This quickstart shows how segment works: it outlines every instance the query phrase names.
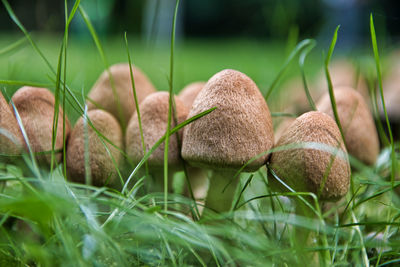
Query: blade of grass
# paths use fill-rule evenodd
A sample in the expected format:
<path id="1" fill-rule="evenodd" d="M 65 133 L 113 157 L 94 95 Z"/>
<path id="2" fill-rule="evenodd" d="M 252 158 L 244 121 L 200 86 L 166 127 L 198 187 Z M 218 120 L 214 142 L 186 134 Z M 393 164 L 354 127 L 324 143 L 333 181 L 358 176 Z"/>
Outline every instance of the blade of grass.
<path id="1" fill-rule="evenodd" d="M 304 64 L 306 56 L 307 56 L 316 45 L 316 44 L 315 40 L 310 40 L 313 41 L 309 46 L 305 47 L 302 53 L 300 54 L 299 59 L 299 64 L 301 72 L 302 79 L 305 92 L 309 103 L 312 110 L 317 110 L 317 109 L 311 95 L 308 87 L 307 84 L 304 68 Z"/>
<path id="2" fill-rule="evenodd" d="M 338 115 L 335 97 L 334 95 L 332 82 L 329 71 L 328 66 L 334 50 L 336 44 L 338 33 L 338 31 L 340 27 L 340 25 L 338 25 L 335 30 L 330 46 L 328 53 L 326 57 L 324 66 L 325 70 L 325 73 L 328 85 L 328 89 L 332 108 L 335 120 L 337 124 L 340 131 L 341 136 L 343 140 L 344 143 L 345 141 L 345 135 L 344 135 L 339 116 Z"/>
<path id="3" fill-rule="evenodd" d="M 0 84 L 6 85 L 19 86 L 26 86 L 39 87 L 43 87 L 47 88 L 53 86 L 53 84 L 38 83 L 34 82 L 27 81 L 23 81 L 5 80 L 0 80 Z"/>
<path id="4" fill-rule="evenodd" d="M 26 42 L 26 38 L 22 38 L 4 48 L 0 50 L 0 56 L 1 56 L 8 53 L 9 52 L 21 46 Z"/>
<path id="5" fill-rule="evenodd" d="M 272 92 L 290 64 L 297 54 L 298 54 L 306 47 L 310 45 L 312 45 L 313 40 L 307 39 L 306 39 L 297 44 L 297 45 L 293 50 L 285 61 L 281 69 L 278 73 L 277 75 L 268 89 L 266 94 L 265 97 L 266 102 L 270 96 Z"/>
<path id="6" fill-rule="evenodd" d="M 124 37 L 129 66 L 132 86 L 136 111 L 138 117 L 138 121 L 140 134 L 143 152 L 144 155 L 146 152 L 146 148 L 144 139 L 140 113 L 138 100 L 137 97 L 135 83 L 132 68 L 131 56 L 130 55 L 128 42 L 127 38 L 127 34 L 125 31 Z M 146 162 L 145 164 L 146 176 L 150 175 L 149 174 L 148 163 Z"/>
<path id="7" fill-rule="evenodd" d="M 86 12 L 81 5 L 78 8 L 81 15 L 91 35 L 102 60 L 108 74 L 114 98 L 115 99 L 118 113 L 119 119 L 123 132 L 125 132 L 126 126 L 126 119 L 124 114 L 122 108 L 119 96 L 117 93 L 114 79 L 110 71 L 108 62 L 104 52 L 104 50 L 94 27 L 90 20 L 90 19 Z"/>
<path id="8" fill-rule="evenodd" d="M 61 81 L 61 74 L 62 62 L 64 47 L 64 42 L 62 42 L 59 54 L 57 67 L 56 80 L 56 85 L 54 98 L 55 98 L 53 117 L 52 129 L 51 146 L 52 149 L 50 166 L 50 173 L 54 172 L 53 171 L 54 166 L 55 162 L 55 152 L 54 154 L 56 140 L 57 136 L 57 132 L 59 115 L 59 97 Z"/>
<path id="9" fill-rule="evenodd" d="M 393 142 L 393 137 L 391 128 L 386 108 L 384 96 L 382 82 L 382 78 L 380 66 L 380 62 L 377 42 L 372 12 L 370 15 L 370 25 L 371 37 L 374 55 L 377 73 L 378 82 L 379 86 L 381 101 L 384 112 L 387 127 L 389 135 L 391 150 L 391 176 L 392 188 L 394 185 L 395 177 L 396 173 L 396 169 L 397 165 L 396 161 L 395 150 Z"/>
<path id="10" fill-rule="evenodd" d="M 174 59 L 175 36 L 176 30 L 176 22 L 179 4 L 181 0 L 176 0 L 175 8 L 172 25 L 171 43 L 170 52 L 170 65 L 169 88 L 169 101 L 168 118 L 166 134 L 164 150 L 164 200 L 165 204 L 164 209 L 166 212 L 168 209 L 167 201 L 168 197 L 168 161 L 169 141 L 171 124 L 172 118 L 174 95 L 173 87 Z"/>
<path id="11" fill-rule="evenodd" d="M 6 9 L 10 17 L 14 22 L 20 29 L 22 31 L 26 38 L 34 49 L 42 59 L 48 67 L 52 74 L 55 75 L 56 73 L 49 61 L 33 40 L 28 32 L 23 25 L 19 20 L 12 9 L 7 0 L 2 0 L 2 2 Z M 83 113 L 83 108 L 80 103 L 71 90 L 67 85 L 66 88 L 69 94 L 73 99 L 76 105 L 78 106 L 82 113 Z M 35 86 L 38 87 L 49 87 L 47 86 Z"/>

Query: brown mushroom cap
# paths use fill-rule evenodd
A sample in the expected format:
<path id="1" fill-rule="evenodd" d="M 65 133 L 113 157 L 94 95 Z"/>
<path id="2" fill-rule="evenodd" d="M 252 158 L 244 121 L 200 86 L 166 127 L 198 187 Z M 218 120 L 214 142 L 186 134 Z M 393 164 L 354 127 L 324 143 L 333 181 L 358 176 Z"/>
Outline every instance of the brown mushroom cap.
<path id="1" fill-rule="evenodd" d="M 156 92 L 145 98 L 139 106 L 145 146 L 147 151 L 166 133 L 168 120 L 169 98 L 169 92 Z M 136 112 L 132 117 L 128 125 L 126 133 L 126 151 L 129 157 L 135 162 L 139 162 L 144 156 L 137 114 Z M 176 135 L 171 135 L 169 141 L 168 162 L 172 169 L 181 165 L 179 154 L 178 141 Z M 149 166 L 155 168 L 164 166 L 164 143 L 162 143 L 151 155 L 148 160 Z M 181 123 L 186 120 L 188 113 L 187 107 L 175 96 L 175 103 L 177 115 L 177 122 Z M 179 131 L 180 139 L 182 141 L 182 131 Z M 173 118 L 172 117 L 171 126 L 175 126 Z"/>
<path id="2" fill-rule="evenodd" d="M 345 148 L 338 128 L 334 120 L 329 116 L 321 112 L 313 111 L 304 114 L 296 119 L 286 130 L 278 141 L 277 146 L 292 145 L 311 142 L 316 145 L 316 148 L 290 148 L 280 151 L 272 153 L 270 162 L 272 168 L 278 176 L 291 187 L 297 191 L 307 191 L 317 194 L 322 185 L 324 185 L 320 196 L 320 200 L 333 200 L 338 199 L 346 194 L 349 188 L 350 176 L 350 169 Z M 332 158 L 335 154 L 318 147 L 316 143 L 331 147 L 335 150 L 340 142 L 340 151 L 343 153 L 337 153 L 331 165 Z M 330 172 L 324 184 L 323 180 L 330 165 Z"/>
<path id="3" fill-rule="evenodd" d="M 31 146 L 34 152 L 52 151 L 52 132 L 55 100 L 54 96 L 48 89 L 44 88 L 30 87 L 26 86 L 21 88 L 13 95 L 12 100 L 17 109 L 28 137 Z M 59 118 L 57 126 L 57 133 L 55 143 L 55 149 L 58 150 L 63 148 L 63 113 L 61 105 L 59 108 Z M 48 154 L 43 156 L 39 156 L 38 159 L 50 163 L 52 155 Z M 70 125 L 68 119 L 66 118 L 65 138 L 68 137 L 70 130 Z M 61 153 L 56 154 L 56 159 L 59 163 L 61 159 Z"/>
<path id="4" fill-rule="evenodd" d="M 182 89 L 178 96 L 186 106 L 190 109 L 194 101 L 198 94 L 202 89 L 206 83 L 204 82 L 193 82 L 186 86 Z"/>
<path id="5" fill-rule="evenodd" d="M 273 144 L 273 129 L 271 116 L 267 104 L 255 83 L 246 75 L 238 71 L 228 69 L 215 74 L 207 83 L 197 96 L 187 117 L 191 117 L 212 108 L 217 107 L 213 112 L 185 126 L 184 131 L 182 150 L 182 157 L 193 166 L 205 167 L 222 170 L 238 169 L 255 156 L 272 148 Z M 255 171 L 266 162 L 268 155 L 264 155 L 247 166 L 245 171 Z"/>
<path id="6" fill-rule="evenodd" d="M 129 120 L 136 109 L 131 80 L 129 64 L 127 63 L 119 63 L 110 67 L 109 70 L 113 78 L 116 93 L 118 97 L 118 100 L 114 97 L 113 90 L 107 69 L 103 72 L 90 91 L 87 97 L 94 102 L 88 101 L 88 109 L 102 108 L 111 114 L 120 121 L 120 123 L 126 125 Z M 145 74 L 137 67 L 132 66 L 132 70 L 134 78 L 136 93 L 139 104 L 148 95 L 156 91 L 156 89 Z M 121 122 L 121 116 L 118 110 L 117 102 L 119 102 L 122 112 L 123 117 L 125 121 Z M 96 107 L 95 103 L 100 106 Z"/>
<path id="7" fill-rule="evenodd" d="M 104 144 L 98 134 L 89 124 L 87 124 L 88 134 L 89 155 L 91 175 L 93 185 L 102 186 L 107 182 L 113 184 L 117 175 L 116 168 L 104 145 L 106 145 L 118 166 L 121 161 L 121 153 L 113 146 L 104 140 Z M 67 166 L 68 178 L 76 182 L 85 183 L 85 144 L 84 119 L 82 116 L 73 128 L 67 148 Z M 105 111 L 101 110 L 90 110 L 87 114 L 95 129 L 102 134 L 116 146 L 121 148 L 123 144 L 122 130 L 117 120 L 112 115 Z"/>
<path id="8" fill-rule="evenodd" d="M 0 91 L 0 129 L 6 132 L 0 134 L 0 154 L 11 155 L 15 155 L 20 154 L 22 148 L 24 144 L 24 140 L 19 126 L 12 110 L 7 102 Z"/>
<path id="9" fill-rule="evenodd" d="M 371 112 L 369 111 L 368 107 L 360 93 L 349 87 L 338 87 L 334 91 L 337 109 L 341 124 L 344 132 L 346 147 L 349 153 L 350 154 L 367 164 L 374 164 L 379 153 L 379 142 L 378 135 Z M 317 105 L 318 110 L 327 114 L 334 118 L 329 95 L 327 92 L 319 101 Z"/>

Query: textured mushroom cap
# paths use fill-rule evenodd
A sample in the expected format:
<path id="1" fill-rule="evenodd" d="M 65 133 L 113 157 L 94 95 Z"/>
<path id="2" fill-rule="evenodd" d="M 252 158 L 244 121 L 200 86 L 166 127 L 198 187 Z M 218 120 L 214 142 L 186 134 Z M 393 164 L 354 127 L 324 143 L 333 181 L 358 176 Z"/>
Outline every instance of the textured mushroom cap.
<path id="1" fill-rule="evenodd" d="M 238 169 L 255 156 L 272 148 L 274 142 L 272 120 L 267 104 L 255 83 L 246 75 L 238 71 L 228 69 L 215 74 L 207 83 L 196 98 L 189 113 L 189 118 L 211 108 L 218 107 L 213 112 L 185 126 L 184 131 L 182 150 L 182 157 L 192 165 L 214 169 Z M 245 171 L 255 171 L 266 162 L 268 155 L 264 155 L 247 166 Z"/>
<path id="2" fill-rule="evenodd" d="M 114 97 L 113 90 L 107 69 L 103 72 L 90 91 L 88 95 L 88 98 L 96 103 L 99 107 L 90 101 L 88 101 L 88 109 L 100 108 L 105 110 L 110 113 L 116 118 L 123 124 L 126 125 L 134 112 L 136 110 L 129 65 L 128 63 L 119 63 L 110 67 L 109 70 L 113 78 L 116 93 L 118 97 L 118 100 Z M 139 104 L 148 95 L 156 91 L 156 90 L 148 78 L 139 68 L 132 66 L 132 70 L 134 78 L 136 93 Z M 118 108 L 117 102 L 119 101 L 123 116 L 124 122 L 122 123 Z"/>
<path id="3" fill-rule="evenodd" d="M 107 182 L 112 185 L 116 179 L 117 173 L 113 161 L 102 142 L 101 138 L 91 126 L 87 123 L 88 137 L 90 170 L 91 172 L 92 184 L 98 186 L 103 186 Z M 85 144 L 84 119 L 82 116 L 77 122 L 71 133 L 67 148 L 67 166 L 68 178 L 76 182 L 85 183 Z M 123 142 L 122 131 L 118 121 L 112 115 L 105 111 L 101 110 L 90 110 L 87 114 L 94 127 L 116 146 L 122 148 Z M 104 140 L 106 145 L 118 166 L 121 161 L 121 153 L 113 146 Z"/>
<path id="4" fill-rule="evenodd" d="M 26 86 L 21 88 L 13 95 L 12 100 L 19 113 L 33 152 L 51 151 L 52 147 L 52 132 L 55 100 L 54 96 L 48 89 L 44 88 L 30 87 Z M 63 112 L 61 106 L 59 108 L 59 118 L 57 126 L 57 133 L 55 143 L 55 150 L 63 149 Z M 46 161 L 50 164 L 51 158 L 50 153 L 42 156 L 36 157 L 41 161 Z M 68 137 L 70 130 L 70 123 L 66 117 L 65 137 Z M 59 162 L 61 158 L 61 153 L 56 154 L 56 160 Z"/>
<path id="5" fill-rule="evenodd" d="M 270 162 L 272 168 L 281 179 L 291 187 L 297 191 L 307 191 L 317 194 L 321 187 L 324 185 L 320 197 L 321 200 L 331 200 L 338 199 L 346 194 L 349 188 L 350 176 L 350 169 L 345 148 L 338 128 L 334 120 L 325 113 L 312 111 L 304 114 L 296 119 L 286 130 L 277 143 L 277 147 L 291 144 L 293 145 L 306 142 L 312 142 L 317 148 L 290 148 L 280 151 L 272 153 Z M 330 164 L 335 152 L 323 150 L 323 146 L 329 146 L 335 151 L 338 147 L 340 141 L 340 149 L 333 161 L 332 165 Z M 331 167 L 330 172 L 324 184 L 323 180 L 330 165 Z M 321 144 L 319 148 L 316 143 Z"/>
<path id="6" fill-rule="evenodd" d="M 194 101 L 198 94 L 202 89 L 206 83 L 204 82 L 193 82 L 182 89 L 178 96 L 185 105 L 190 109 Z"/>
<path id="7" fill-rule="evenodd" d="M 147 151 L 164 135 L 167 129 L 168 120 L 169 94 L 168 92 L 158 92 L 152 94 L 145 98 L 139 106 L 145 146 Z M 135 162 L 139 162 L 144 156 L 143 151 L 137 113 L 135 113 L 132 117 L 128 125 L 126 133 L 126 151 L 129 157 Z M 177 137 L 174 133 L 169 139 L 168 164 L 173 168 L 179 168 L 181 164 L 179 154 L 179 150 Z M 164 166 L 164 149 L 165 143 L 162 143 L 151 155 L 148 160 L 148 165 L 156 168 Z M 186 120 L 188 113 L 187 107 L 175 96 L 175 103 L 177 115 L 177 120 L 178 124 Z M 174 120 L 172 116 L 171 127 L 175 126 Z M 179 131 L 179 137 L 182 141 L 182 131 Z"/>
<path id="8" fill-rule="evenodd" d="M 334 91 L 337 109 L 340 120 L 345 136 L 346 147 L 349 153 L 350 154 L 367 164 L 374 164 L 379 153 L 379 141 L 377 132 L 372 115 L 368 108 L 368 107 L 360 93 L 349 87 L 338 87 Z M 319 101 L 317 105 L 318 110 L 327 114 L 334 118 L 329 95 L 327 92 Z"/>
<path id="9" fill-rule="evenodd" d="M 20 154 L 24 143 L 23 137 L 19 126 L 12 110 L 7 102 L 0 91 L 0 130 L 3 132 L 0 132 L 0 154 L 13 155 Z"/>

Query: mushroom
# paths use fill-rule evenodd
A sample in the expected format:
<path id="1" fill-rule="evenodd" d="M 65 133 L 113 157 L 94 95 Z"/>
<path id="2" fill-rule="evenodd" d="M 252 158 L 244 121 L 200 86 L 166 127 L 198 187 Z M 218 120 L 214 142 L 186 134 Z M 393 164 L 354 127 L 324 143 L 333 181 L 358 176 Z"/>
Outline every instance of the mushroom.
<path id="1" fill-rule="evenodd" d="M 52 147 L 53 122 L 55 99 L 53 94 L 48 89 L 44 88 L 30 87 L 26 86 L 21 88 L 13 95 L 12 100 L 21 118 L 24 127 L 27 134 L 32 151 L 36 153 L 41 152 L 47 152 L 51 151 Z M 54 150 L 62 150 L 64 145 L 63 134 L 63 111 L 61 105 L 59 109 L 56 138 Z M 37 157 L 40 162 L 51 162 L 51 154 L 37 155 Z M 65 123 L 65 138 L 68 137 L 70 130 L 70 125 L 67 117 Z M 56 153 L 56 161 L 60 162 L 62 153 Z"/>
<path id="2" fill-rule="evenodd" d="M 202 89 L 206 83 L 201 81 L 197 82 L 194 82 L 189 84 L 183 88 L 180 92 L 178 96 L 186 106 L 190 109 L 194 101 L 198 94 Z"/>
<path id="3" fill-rule="evenodd" d="M 81 117 L 75 125 L 71 133 L 67 148 L 67 175 L 70 180 L 81 183 L 85 183 L 85 153 L 89 154 L 89 162 L 92 185 L 99 186 L 110 185 L 111 187 L 116 184 L 117 172 L 117 168 L 122 161 L 121 152 L 115 147 L 122 148 L 123 144 L 122 130 L 117 120 L 108 112 L 101 110 L 91 110 L 86 114 L 96 131 L 89 125 L 89 121 L 85 127 L 85 117 Z M 87 137 L 89 151 L 85 152 L 85 141 Z M 109 143 L 100 136 L 99 132 L 113 144 Z M 87 126 L 87 135 L 84 131 Z M 109 151 L 108 153 L 106 147 Z"/>
<path id="4" fill-rule="evenodd" d="M 128 63 L 120 63 L 114 65 L 109 68 L 109 72 L 106 70 L 103 72 L 90 91 L 88 95 L 89 100 L 88 105 L 88 110 L 99 108 L 106 110 L 118 119 L 123 129 L 124 129 L 135 110 L 135 103 L 129 65 Z M 146 75 L 137 67 L 132 66 L 134 81 L 138 103 L 139 103 L 148 95 L 156 91 L 156 90 Z M 113 79 L 109 79 L 109 73 L 111 74 Z"/>
<path id="5" fill-rule="evenodd" d="M 187 168 L 188 177 L 193 193 L 195 199 L 204 199 L 206 196 L 208 185 L 208 181 L 207 172 L 201 168 L 193 167 L 189 165 Z M 178 96 L 187 107 L 189 109 L 190 109 L 195 99 L 206 83 L 201 81 L 197 81 L 199 82 L 194 82 L 189 84 L 182 89 Z M 184 192 L 186 196 L 190 196 L 189 190 L 186 186 Z"/>
<path id="6" fill-rule="evenodd" d="M 370 165 L 374 164 L 379 153 L 379 142 L 378 135 L 371 112 L 360 93 L 349 87 L 339 87 L 334 89 L 334 93 L 335 97 L 338 115 L 344 132 L 346 147 L 349 153 L 366 164 Z M 334 118 L 334 116 L 330 100 L 329 94 L 327 93 L 318 101 L 317 106 L 318 110 L 327 114 Z"/>
<path id="7" fill-rule="evenodd" d="M 20 154 L 23 148 L 24 142 L 22 134 L 19 126 L 12 110 L 7 102 L 0 91 L 0 154 L 0 158 L 6 158 L 7 156 L 11 156 Z"/>
<path id="8" fill-rule="evenodd" d="M 270 160 L 270 167 L 277 175 L 281 179 L 289 186 L 296 191 L 307 192 L 311 192 L 319 196 L 319 200 L 337 200 L 344 196 L 348 191 L 350 180 L 350 169 L 347 157 L 347 153 L 339 130 L 334 120 L 328 115 L 324 113 L 316 111 L 312 111 L 304 114 L 299 117 L 286 129 L 277 143 L 276 147 L 289 146 L 288 148 L 283 150 L 272 153 Z M 271 184 L 282 191 L 287 191 L 273 179 Z M 325 151 L 326 147 L 331 148 L 333 151 Z M 291 145 L 296 146 L 291 148 Z"/>
<path id="9" fill-rule="evenodd" d="M 166 133 L 168 120 L 169 96 L 169 92 L 158 92 L 148 95 L 139 106 L 144 142 L 147 151 Z M 128 156 L 134 163 L 138 163 L 142 159 L 144 155 L 137 113 L 134 113 L 129 122 L 126 132 L 126 151 Z M 164 190 L 163 178 L 164 158 L 164 142 L 152 153 L 147 161 L 153 180 L 152 191 L 161 192 Z M 168 189 L 170 192 L 172 188 L 172 179 L 171 175 L 182 168 L 182 161 L 180 158 L 178 140 L 177 135 L 172 135 L 169 140 L 168 159 L 169 180 Z M 188 111 L 185 105 L 175 96 L 175 101 L 177 120 L 178 124 L 186 120 Z M 179 140 L 182 140 L 182 130 L 178 132 L 180 137 Z M 174 120 L 172 119 L 171 127 L 175 126 Z"/>
<path id="10" fill-rule="evenodd" d="M 268 155 L 263 155 L 257 158 L 260 153 L 268 151 L 273 145 L 273 130 L 271 116 L 267 105 L 261 93 L 255 83 L 247 76 L 239 71 L 227 69 L 215 74 L 206 84 L 196 98 L 189 113 L 189 118 L 206 110 L 217 107 L 213 112 L 185 126 L 183 135 L 182 156 L 191 166 L 213 169 L 205 206 L 217 212 L 222 212 L 230 210 L 237 185 L 238 179 L 233 180 L 235 174 L 244 164 L 248 163 L 243 171 L 254 172 L 265 163 Z M 251 163 L 249 159 L 254 159 Z"/>

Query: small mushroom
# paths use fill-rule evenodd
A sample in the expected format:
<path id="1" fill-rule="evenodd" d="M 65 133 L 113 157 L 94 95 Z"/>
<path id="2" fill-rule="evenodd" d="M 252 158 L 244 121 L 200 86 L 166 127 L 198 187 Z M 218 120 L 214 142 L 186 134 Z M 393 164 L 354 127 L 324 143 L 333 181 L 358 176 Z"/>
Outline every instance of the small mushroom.
<path id="1" fill-rule="evenodd" d="M 316 111 L 312 111 L 304 114 L 297 118 L 285 131 L 277 143 L 276 148 L 286 146 L 286 149 L 272 153 L 270 161 L 270 166 L 277 176 L 293 189 L 300 192 L 312 192 L 319 196 L 319 200 L 337 200 L 344 196 L 348 191 L 350 180 L 350 169 L 346 150 L 338 128 L 335 122 L 331 117 L 324 113 Z M 283 191 L 286 191 L 276 181 L 272 180 L 273 185 Z M 331 151 L 326 151 L 329 147 Z"/>
<path id="2" fill-rule="evenodd" d="M 157 92 L 147 96 L 139 106 L 142 127 L 145 146 L 147 151 L 166 133 L 168 120 L 169 96 L 169 92 Z M 128 125 L 126 133 L 126 150 L 127 154 L 135 164 L 142 159 L 144 155 L 139 125 L 137 113 L 134 113 Z M 164 155 L 164 142 L 151 154 L 147 162 L 149 167 L 150 173 L 153 177 L 154 181 L 152 188 L 153 191 L 159 192 L 163 191 L 164 186 L 163 181 Z M 176 135 L 171 135 L 169 141 L 168 157 L 169 181 L 168 188 L 170 192 L 172 188 L 172 179 L 171 175 L 182 168 L 182 162 L 179 153 L 178 139 Z M 175 96 L 175 104 L 178 124 L 186 120 L 188 112 L 187 107 Z M 178 132 L 179 136 L 179 140 L 182 140 L 182 130 Z M 173 117 L 171 127 L 175 126 Z"/>
<path id="3" fill-rule="evenodd" d="M 103 109 L 107 111 L 117 118 L 124 129 L 135 110 L 136 110 L 131 78 L 129 64 L 125 63 L 120 63 L 114 65 L 109 68 L 109 72 L 107 70 L 103 72 L 90 91 L 88 95 L 88 106 L 89 110 L 97 108 Z M 148 95 L 156 91 L 156 89 L 145 74 L 137 67 L 132 66 L 132 69 L 137 98 L 139 104 Z M 112 75 L 112 80 L 109 76 L 109 73 Z M 114 89 L 112 85 L 112 84 L 114 84 Z"/>
<path id="4" fill-rule="evenodd" d="M 186 106 L 190 109 L 194 101 L 198 94 L 202 89 L 206 83 L 204 82 L 194 82 L 192 83 L 191 83 L 182 89 L 178 96 Z"/>
<path id="5" fill-rule="evenodd" d="M 206 196 L 208 185 L 208 181 L 207 172 L 201 168 L 191 167 L 193 166 L 187 166 L 188 177 L 192 190 L 195 199 L 204 199 Z M 178 96 L 187 107 L 189 109 L 190 109 L 195 99 L 206 83 L 201 81 L 195 82 L 189 84 L 182 89 Z M 190 197 L 189 190 L 186 186 L 184 193 L 186 196 Z"/>
<path id="6" fill-rule="evenodd" d="M 48 89 L 44 88 L 30 87 L 26 86 L 21 88 L 13 95 L 12 100 L 19 114 L 28 137 L 31 148 L 35 153 L 42 152 L 48 152 L 44 155 L 38 155 L 37 159 L 41 162 L 51 163 L 51 156 L 49 153 L 52 148 L 53 121 L 55 100 L 54 96 Z M 59 109 L 56 138 L 55 141 L 55 150 L 62 150 L 64 141 L 63 138 L 63 111 L 61 105 Z M 65 138 L 68 137 L 70 130 L 70 125 L 67 117 L 65 123 Z M 56 161 L 60 162 L 62 153 L 56 153 Z"/>
<path id="7" fill-rule="evenodd" d="M 360 93 L 349 87 L 339 87 L 334 89 L 334 93 L 335 97 L 338 115 L 344 132 L 346 147 L 350 155 L 352 155 L 363 162 L 370 165 L 375 163 L 376 160 L 379 153 L 379 142 L 378 135 L 371 112 Z M 318 110 L 327 114 L 334 118 L 334 116 L 329 95 L 327 92 L 319 101 L 317 105 Z"/>
<path id="8" fill-rule="evenodd" d="M 22 150 L 25 143 L 19 126 L 12 110 L 7 102 L 0 91 L 0 154 L 0 158 L 6 157 L 20 154 Z"/>
<path id="9" fill-rule="evenodd" d="M 67 175 L 70 180 L 81 183 L 85 183 L 85 153 L 89 154 L 89 162 L 92 184 L 96 186 L 101 186 L 108 185 L 112 187 L 116 184 L 117 170 L 122 159 L 121 154 L 116 147 L 122 148 L 123 144 L 122 130 L 117 120 L 108 112 L 101 110 L 91 110 L 86 114 L 97 132 L 92 128 L 88 121 L 86 125 L 87 129 L 87 136 L 85 133 L 85 120 L 83 116 L 78 120 L 71 133 L 67 148 Z M 88 143 L 88 152 L 85 152 L 85 141 L 87 137 Z M 98 132 L 108 139 L 112 144 L 109 143 L 100 136 Z M 109 151 L 108 153 L 106 147 Z"/>
<path id="10" fill-rule="evenodd" d="M 185 126 L 184 131 L 182 150 L 182 156 L 191 166 L 213 169 L 205 206 L 217 212 L 224 212 L 230 209 L 237 185 L 238 179 L 232 180 L 236 172 L 246 163 L 261 153 L 269 150 L 273 145 L 273 130 L 271 116 L 267 104 L 255 83 L 247 76 L 239 71 L 227 69 L 215 74 L 206 84 L 194 101 L 188 117 L 191 117 L 209 109 L 217 107 L 213 112 Z M 268 155 L 262 155 L 254 160 L 245 167 L 244 171 L 252 172 L 259 168 L 266 162 Z"/>

